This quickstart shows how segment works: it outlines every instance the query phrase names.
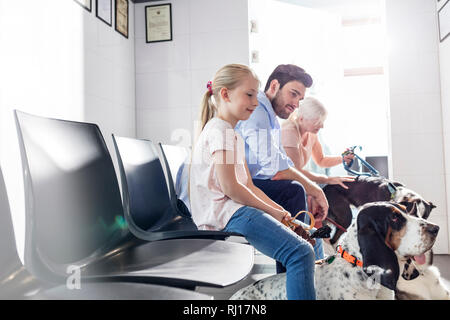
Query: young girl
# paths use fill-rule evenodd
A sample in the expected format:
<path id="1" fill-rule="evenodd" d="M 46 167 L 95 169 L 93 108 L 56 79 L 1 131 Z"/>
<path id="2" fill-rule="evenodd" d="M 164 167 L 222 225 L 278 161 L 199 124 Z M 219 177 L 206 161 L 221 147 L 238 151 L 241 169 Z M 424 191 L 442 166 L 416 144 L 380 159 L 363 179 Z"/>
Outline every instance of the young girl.
<path id="1" fill-rule="evenodd" d="M 190 196 L 192 216 L 199 229 L 206 230 L 220 230 L 242 234 L 257 250 L 281 262 L 286 268 L 286 287 L 288 299 L 315 299 L 314 278 L 314 264 L 315 256 L 312 246 L 305 240 L 283 225 L 281 221 L 291 218 L 289 212 L 274 202 L 253 184 L 245 159 L 244 143 L 241 137 L 235 133 L 234 128 L 238 121 L 248 119 L 258 105 L 257 96 L 259 81 L 253 72 L 245 65 L 231 64 L 223 67 L 217 72 L 212 82 L 208 82 L 208 89 L 204 95 L 202 109 L 202 131 L 193 150 L 190 177 Z"/>

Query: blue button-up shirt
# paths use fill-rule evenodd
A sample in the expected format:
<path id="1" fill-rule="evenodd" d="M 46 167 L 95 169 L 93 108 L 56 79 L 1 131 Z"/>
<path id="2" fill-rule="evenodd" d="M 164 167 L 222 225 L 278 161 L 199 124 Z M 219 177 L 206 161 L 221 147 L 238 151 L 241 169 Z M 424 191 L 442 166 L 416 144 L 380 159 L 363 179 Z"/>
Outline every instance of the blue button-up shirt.
<path id="1" fill-rule="evenodd" d="M 263 91 L 258 92 L 258 100 L 259 104 L 248 120 L 243 121 L 239 121 L 234 129 L 241 135 L 245 142 L 245 147 L 246 159 L 251 175 L 253 179 L 271 179 L 277 172 L 282 171 L 294 166 L 293 162 L 287 155 L 281 143 L 281 132 L 280 125 L 271 103 Z"/>

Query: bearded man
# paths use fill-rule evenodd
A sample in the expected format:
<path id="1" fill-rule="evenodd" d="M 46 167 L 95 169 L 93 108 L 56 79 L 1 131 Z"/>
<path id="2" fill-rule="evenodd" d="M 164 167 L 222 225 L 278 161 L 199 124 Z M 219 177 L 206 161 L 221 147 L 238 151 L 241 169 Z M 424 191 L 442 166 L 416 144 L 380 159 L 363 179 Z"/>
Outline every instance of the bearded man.
<path id="1" fill-rule="evenodd" d="M 278 117 L 285 120 L 299 105 L 299 101 L 303 99 L 307 88 L 311 87 L 313 81 L 310 75 L 303 69 L 295 65 L 289 64 L 277 66 L 268 79 L 264 91 L 258 92 L 258 100 L 259 104 L 248 120 L 240 121 L 234 129 L 244 138 L 246 159 L 254 184 L 268 196 L 288 211 L 294 216 L 300 211 L 309 209 L 316 219 L 322 221 L 326 217 L 328 210 L 328 202 L 321 188 L 296 169 L 293 163 L 286 154 L 281 142 L 281 132 Z M 323 259 L 322 240 L 317 238 L 319 246 L 315 245 L 316 259 Z M 284 267 L 277 261 L 277 273 L 284 272 Z M 305 222 L 306 218 L 303 213 L 298 219 Z"/>

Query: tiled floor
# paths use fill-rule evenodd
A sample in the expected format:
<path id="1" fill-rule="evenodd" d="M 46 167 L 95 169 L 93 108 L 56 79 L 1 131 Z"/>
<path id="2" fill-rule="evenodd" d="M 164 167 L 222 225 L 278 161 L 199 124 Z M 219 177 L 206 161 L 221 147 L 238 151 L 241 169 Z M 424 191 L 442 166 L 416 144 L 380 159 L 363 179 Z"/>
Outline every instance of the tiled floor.
<path id="1" fill-rule="evenodd" d="M 234 285 L 222 289 L 203 287 L 197 287 L 196 291 L 212 295 L 214 299 L 223 300 L 229 299 L 236 291 L 256 281 L 274 274 L 276 272 L 274 260 L 266 256 L 255 250 L 255 259 L 253 268 L 250 273 L 245 279 Z M 441 275 L 445 280 L 444 281 L 448 288 L 450 288 L 450 255 L 434 255 L 434 264 L 439 268 Z"/>

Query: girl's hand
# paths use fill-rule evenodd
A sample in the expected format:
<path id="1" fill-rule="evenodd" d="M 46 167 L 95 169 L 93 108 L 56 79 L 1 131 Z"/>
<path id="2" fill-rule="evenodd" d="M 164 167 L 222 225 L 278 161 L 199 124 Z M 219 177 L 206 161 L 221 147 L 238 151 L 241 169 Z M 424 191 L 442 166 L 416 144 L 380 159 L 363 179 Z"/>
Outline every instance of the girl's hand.
<path id="1" fill-rule="evenodd" d="M 291 217 L 292 218 L 290 213 L 287 211 L 283 209 L 283 210 L 279 212 L 280 219 L 278 220 L 282 222 L 287 221 L 285 222 L 290 221 Z"/>
<path id="2" fill-rule="evenodd" d="M 344 177 L 328 177 L 326 183 L 329 184 L 337 184 L 341 186 L 345 189 L 348 189 L 348 186 L 345 185 L 344 182 L 354 182 L 355 178 L 355 177 L 346 176 Z"/>

